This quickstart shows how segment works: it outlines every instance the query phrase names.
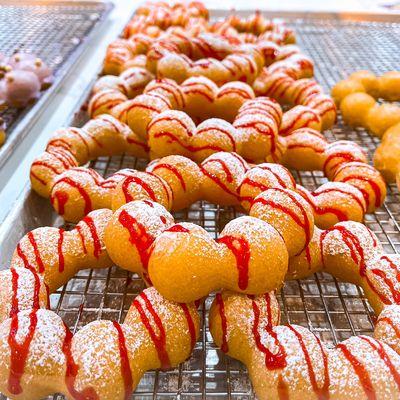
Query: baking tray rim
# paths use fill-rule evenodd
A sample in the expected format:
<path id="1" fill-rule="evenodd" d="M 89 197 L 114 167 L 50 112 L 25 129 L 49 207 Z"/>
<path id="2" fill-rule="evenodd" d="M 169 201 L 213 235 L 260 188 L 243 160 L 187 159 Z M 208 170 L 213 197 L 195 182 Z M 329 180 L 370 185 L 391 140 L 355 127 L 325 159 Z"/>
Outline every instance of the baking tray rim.
<path id="1" fill-rule="evenodd" d="M 286 10 L 280 11 L 274 10 L 260 9 L 259 11 L 264 15 L 268 17 L 286 19 L 284 18 L 297 19 L 313 19 L 315 20 L 319 19 L 340 21 L 369 22 L 375 22 L 400 23 L 400 12 L 386 11 L 388 12 L 364 11 L 359 11 L 355 12 L 347 11 L 340 12 L 336 11 L 295 11 L 297 10 L 290 11 Z M 253 9 L 234 9 L 230 10 L 218 8 L 213 8 L 209 8 L 211 16 L 217 18 L 226 16 L 230 14 L 235 14 L 241 16 L 248 16 L 256 11 Z"/>
<path id="2" fill-rule="evenodd" d="M 73 51 L 57 72 L 55 81 L 48 89 L 43 92 L 38 100 L 22 118 L 12 130 L 11 135 L 0 149 L 0 169 L 2 169 L 12 154 L 27 136 L 30 130 L 34 125 L 50 103 L 54 98 L 63 82 L 69 77 L 74 69 L 74 65 L 80 60 L 84 53 L 84 50 L 89 46 L 90 42 L 95 36 L 96 33 L 105 22 L 115 5 L 110 1 L 75 0 L 58 2 L 54 0 L 52 1 L 38 0 L 30 1 L 0 0 L 0 5 L 18 5 L 18 6 L 43 4 L 44 5 L 105 5 L 104 12 L 96 22 L 90 32 Z"/>

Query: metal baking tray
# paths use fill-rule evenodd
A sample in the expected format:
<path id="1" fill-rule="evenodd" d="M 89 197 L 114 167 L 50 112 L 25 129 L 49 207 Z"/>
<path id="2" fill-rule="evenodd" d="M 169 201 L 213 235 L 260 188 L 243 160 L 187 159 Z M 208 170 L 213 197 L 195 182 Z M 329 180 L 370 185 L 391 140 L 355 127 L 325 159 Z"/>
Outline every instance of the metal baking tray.
<path id="1" fill-rule="evenodd" d="M 80 1 L 66 1 L 20 0 L 16 1 L 0 0 L 0 51 L 7 55 L 11 55 L 17 50 L 37 55 L 45 61 L 53 70 L 55 77 L 53 85 L 46 90 L 41 92 L 40 98 L 33 104 L 21 110 L 10 108 L 0 113 L 0 117 L 5 121 L 6 129 L 6 142 L 0 149 L 0 168 L 2 167 L 15 148 L 24 138 L 40 115 L 56 93 L 58 88 L 88 44 L 89 40 L 105 20 L 113 6 L 109 2 L 78 0 Z"/>
<path id="2" fill-rule="evenodd" d="M 273 13 L 283 18 L 296 30 L 299 46 L 315 60 L 317 80 L 328 90 L 338 80 L 358 69 L 366 68 L 378 73 L 393 69 L 398 69 L 400 49 L 398 38 L 400 34 L 400 24 L 394 22 L 392 16 L 369 16 L 358 15 Z M 202 318 L 201 336 L 190 359 L 171 371 L 145 373 L 132 399 L 179 399 L 183 400 L 200 399 L 225 399 L 246 400 L 255 399 L 246 369 L 241 363 L 226 356 L 214 345 L 207 327 L 207 312 L 212 300 L 211 295 L 200 311 Z M 326 274 L 318 273 L 306 279 L 286 283 L 279 296 L 282 309 L 282 323 L 295 323 L 309 328 L 325 341 L 332 345 L 353 335 L 365 334 L 370 335 L 373 330 L 374 315 L 360 289 L 352 284 L 342 283 Z M 123 319 L 134 297 L 143 287 L 143 281 L 123 270 L 114 267 L 107 270 L 87 270 L 79 272 L 68 284 L 51 296 L 51 306 L 75 332 L 95 319 Z M 46 225 L 62 226 L 62 220 L 54 214 L 48 200 L 42 199 L 28 189 L 0 229 L 0 266 L 6 269 L 12 253 L 19 239 L 29 230 Z M 400 252 L 400 195 L 395 185 L 389 185 L 386 203 L 373 214 L 366 215 L 365 224 L 377 234 L 387 253 Z M 202 225 L 214 238 L 227 222 L 239 215 L 233 208 L 216 206 L 205 202 L 198 202 L 187 210 L 175 214 L 176 221 L 189 221 Z M 329 140 L 349 139 L 358 142 L 371 156 L 379 141 L 362 129 L 351 129 L 343 125 L 340 116 L 334 130 L 325 133 Z M 147 162 L 123 155 L 122 157 L 100 158 L 90 165 L 105 177 L 124 167 L 143 169 Z M 297 182 L 312 190 L 326 181 L 320 172 L 293 172 Z M 84 116 L 77 112 L 71 124 L 80 125 Z M 219 16 L 224 14 L 220 11 L 213 14 Z M 58 395 L 54 399 L 63 399 Z"/>

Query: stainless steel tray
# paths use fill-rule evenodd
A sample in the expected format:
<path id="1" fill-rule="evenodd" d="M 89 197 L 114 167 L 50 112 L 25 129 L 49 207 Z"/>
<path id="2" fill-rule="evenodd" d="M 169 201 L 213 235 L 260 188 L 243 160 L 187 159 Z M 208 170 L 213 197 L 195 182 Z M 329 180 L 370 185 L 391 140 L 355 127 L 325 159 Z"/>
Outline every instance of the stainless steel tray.
<path id="1" fill-rule="evenodd" d="M 2 167 L 15 148 L 24 138 L 28 134 L 29 130 L 56 93 L 59 86 L 67 76 L 70 69 L 82 54 L 90 38 L 101 25 L 112 8 L 112 4 L 108 2 L 79 0 L 80 1 L 46 1 L 36 0 L 30 1 L 24 0 L 14 1 L 0 0 L 0 51 L 8 56 L 17 50 L 34 54 L 41 58 L 52 68 L 55 75 L 55 81 L 50 88 L 42 92 L 38 101 L 22 110 L 10 108 L 0 113 L 5 122 L 7 138 L 5 143 L 0 149 L 0 168 Z"/>
<path id="2" fill-rule="evenodd" d="M 392 17 L 379 16 L 380 22 L 372 22 L 373 17 L 353 16 L 359 21 L 353 21 L 350 15 L 324 15 L 281 13 L 281 17 L 285 18 L 296 29 L 299 46 L 314 59 L 316 66 L 316 77 L 327 90 L 337 81 L 357 69 L 366 68 L 378 73 L 391 69 L 398 69 L 400 49 L 399 41 L 400 25 L 392 22 Z M 227 357 L 214 346 L 207 325 L 207 311 L 212 300 L 211 296 L 201 311 L 202 325 L 201 338 L 195 347 L 192 357 L 176 369 L 166 372 L 150 372 L 145 374 L 132 399 L 226 399 L 247 400 L 255 398 L 244 365 Z M 364 298 L 361 290 L 354 285 L 342 283 L 328 275 L 319 273 L 307 279 L 286 283 L 280 295 L 283 323 L 290 322 L 308 327 L 327 342 L 333 344 L 355 334 L 372 334 L 374 315 Z M 51 296 L 51 305 L 74 331 L 96 319 L 123 319 L 134 297 L 143 287 L 142 281 L 123 270 L 114 267 L 108 270 L 82 271 L 64 287 Z M 45 225 L 59 226 L 63 222 L 53 213 L 48 201 L 42 199 L 28 190 L 0 229 L 0 266 L 5 269 L 17 242 L 26 231 Z M 366 225 L 376 233 L 388 253 L 400 251 L 400 195 L 395 185 L 390 185 L 386 202 L 377 212 L 366 217 Z M 188 210 L 175 214 L 176 220 L 194 222 L 202 226 L 215 236 L 229 220 L 238 215 L 232 208 L 225 208 L 199 201 Z M 371 156 L 378 142 L 362 129 L 353 130 L 343 126 L 340 117 L 337 126 L 325 135 L 331 140 L 338 139 L 353 140 L 362 145 Z M 99 159 L 90 164 L 105 177 L 124 167 L 144 169 L 146 162 L 125 156 Z M 320 172 L 293 173 L 297 181 L 308 188 L 313 189 L 326 181 Z M 73 124 L 80 124 L 83 117 L 79 112 L 73 120 Z"/>

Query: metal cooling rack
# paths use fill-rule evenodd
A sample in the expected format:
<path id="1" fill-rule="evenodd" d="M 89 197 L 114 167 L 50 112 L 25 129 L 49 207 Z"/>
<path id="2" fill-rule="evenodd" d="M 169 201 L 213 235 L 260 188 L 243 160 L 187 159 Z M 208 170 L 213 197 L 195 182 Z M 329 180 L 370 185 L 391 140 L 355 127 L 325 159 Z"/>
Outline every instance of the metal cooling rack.
<path id="1" fill-rule="evenodd" d="M 34 117 L 40 107 L 43 107 L 45 98 L 49 97 L 76 59 L 72 56 L 77 56 L 77 50 L 83 46 L 91 32 L 105 17 L 111 8 L 110 4 L 96 1 L 89 2 L 85 1 L 68 1 L 62 2 L 34 0 L 30 1 L 14 1 L 0 0 L 0 51 L 8 56 L 18 51 L 34 54 L 41 58 L 50 66 L 55 76 L 55 80 L 51 88 L 41 92 L 39 101 L 20 110 L 13 108 L 0 112 L 0 117 L 4 120 L 6 128 L 6 142 L 0 152 L 0 164 L 27 131 L 17 129 L 22 120 L 27 123 L 29 119 Z M 35 108 L 35 113 L 30 112 Z"/>
<path id="2" fill-rule="evenodd" d="M 338 80 L 358 69 L 367 68 L 377 73 L 398 68 L 398 63 L 400 26 L 384 23 L 343 22 L 330 20 L 294 19 L 289 22 L 296 29 L 299 46 L 315 60 L 317 80 L 328 90 Z M 226 356 L 215 347 L 208 329 L 207 312 L 212 301 L 210 296 L 200 311 L 202 318 L 201 338 L 196 345 L 191 358 L 174 370 L 163 372 L 149 372 L 144 375 L 132 399 L 179 399 L 183 400 L 200 399 L 225 399 L 246 400 L 255 399 L 245 367 L 240 363 Z M 353 335 L 372 334 L 374 315 L 360 289 L 353 285 L 339 282 L 327 274 L 319 273 L 310 278 L 286 283 L 279 297 L 282 309 L 282 323 L 293 323 L 307 327 L 332 345 Z M 51 296 L 51 307 L 60 315 L 74 332 L 95 319 L 116 319 L 122 321 L 135 295 L 144 288 L 143 282 L 126 271 L 114 267 L 108 270 L 87 270 L 79 272 L 67 285 Z M 390 185 L 384 206 L 366 217 L 366 225 L 376 233 L 388 253 L 400 251 L 400 195 L 395 185 Z M 215 237 L 227 222 L 239 215 L 233 208 L 224 208 L 203 202 L 199 202 L 183 212 L 175 213 L 176 220 L 193 222 L 202 226 Z M 344 126 L 339 116 L 337 127 L 326 134 L 330 140 L 349 139 L 357 142 L 372 155 L 378 141 L 362 129 L 352 130 Z M 126 156 L 122 157 L 101 158 L 91 163 L 92 167 L 106 177 L 124 167 L 144 169 L 147 162 Z M 314 189 L 326 181 L 321 172 L 293 172 L 297 181 L 309 189 Z M 58 400 L 63 396 L 54 396 Z"/>

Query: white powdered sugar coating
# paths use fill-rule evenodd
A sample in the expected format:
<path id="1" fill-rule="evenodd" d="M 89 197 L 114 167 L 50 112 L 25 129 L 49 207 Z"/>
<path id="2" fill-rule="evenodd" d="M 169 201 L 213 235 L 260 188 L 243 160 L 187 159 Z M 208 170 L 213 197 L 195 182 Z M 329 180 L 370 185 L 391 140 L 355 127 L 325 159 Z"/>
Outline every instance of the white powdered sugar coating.
<path id="1" fill-rule="evenodd" d="M 248 166 L 246 162 L 243 158 L 235 153 L 225 152 L 219 152 L 213 154 L 204 160 L 201 165 L 202 169 L 207 171 L 213 175 L 221 178 L 226 180 L 226 173 L 218 161 L 222 161 L 229 171 L 232 176 L 236 188 L 238 182 L 242 180 Z"/>
<path id="2" fill-rule="evenodd" d="M 331 394 L 333 398 L 341 393 L 346 392 L 346 398 L 354 400 L 365 397 L 365 391 L 363 384 L 352 363 L 345 357 L 343 350 L 339 347 L 344 346 L 347 350 L 354 358 L 356 363 L 362 366 L 364 372 L 363 376 L 365 379 L 364 384 L 369 379 L 377 398 L 387 400 L 397 398 L 398 394 L 398 388 L 393 375 L 385 359 L 389 361 L 393 366 L 393 371 L 399 371 L 400 365 L 400 356 L 385 344 L 367 336 L 353 336 L 338 345 L 338 348 L 329 352 L 329 368 L 331 383 Z M 385 355 L 384 358 L 377 349 L 381 349 Z"/>
<path id="3" fill-rule="evenodd" d="M 379 316 L 377 322 L 375 329 L 374 336 L 378 339 L 383 341 L 390 346 L 399 353 L 400 347 L 400 338 L 398 334 L 400 331 L 400 305 L 396 304 L 385 306 L 383 310 Z"/>
<path id="4" fill-rule="evenodd" d="M 131 216 L 136 219 L 139 223 L 145 227 L 147 233 L 154 237 L 158 236 L 167 228 L 174 224 L 174 218 L 160 203 L 136 200 L 126 204 L 126 205 L 120 208 L 114 216 L 116 220 L 123 210 L 125 211 Z M 165 222 L 160 218 L 161 216 L 165 218 Z"/>
<path id="5" fill-rule="evenodd" d="M 331 256 L 340 255 L 346 255 L 351 257 L 351 250 L 343 239 L 342 231 L 334 227 L 341 227 L 350 232 L 357 240 L 363 251 L 365 262 L 371 259 L 383 251 L 382 246 L 376 237 L 375 234 L 368 230 L 368 228 L 362 224 L 352 221 L 347 221 L 336 224 L 325 236 L 322 243 L 323 249 L 323 253 Z"/>
<path id="6" fill-rule="evenodd" d="M 238 237 L 242 237 L 246 238 L 251 242 L 257 243 L 259 240 L 268 241 L 272 240 L 276 240 L 278 237 L 277 231 L 268 223 L 256 218 L 249 216 L 242 216 L 230 221 L 225 227 L 221 233 L 220 237 L 231 235 Z"/>
<path id="7" fill-rule="evenodd" d="M 322 351 L 315 335 L 305 328 L 297 325 L 290 325 L 291 329 L 287 326 L 280 325 L 272 328 L 277 337 L 277 342 L 274 338 L 267 330 L 260 330 L 261 343 L 270 350 L 273 354 L 277 354 L 280 350 L 278 343 L 282 346 L 286 355 L 285 359 L 287 364 L 281 371 L 283 377 L 289 388 L 294 391 L 306 393 L 310 396 L 313 391 L 312 383 L 310 377 L 310 367 L 315 377 L 318 387 L 323 387 L 325 380 L 324 356 L 323 352 L 327 354 L 327 350 L 324 346 Z M 260 372 L 260 376 L 267 376 L 274 373 L 274 370 L 269 371 L 265 366 L 265 355 L 260 352 L 257 357 L 260 363 L 259 368 L 264 367 Z M 300 337 L 310 358 L 310 366 L 307 362 L 305 352 L 296 333 L 292 331 L 295 330 Z"/>
<path id="8" fill-rule="evenodd" d="M 172 133 L 178 136 L 193 136 L 195 131 L 196 127 L 193 121 L 185 112 L 176 110 L 168 110 L 161 113 L 152 120 L 148 126 L 149 134 L 150 135 L 158 130 L 164 130 L 166 126 Z"/>
<path id="9" fill-rule="evenodd" d="M 159 293 L 153 286 L 144 290 L 143 293 L 151 304 L 154 311 L 159 317 L 162 323 L 162 328 L 164 329 L 166 337 L 166 348 L 169 354 L 182 351 L 182 346 L 189 346 L 191 338 L 187 316 L 185 314 L 181 305 L 175 302 L 167 300 L 162 296 Z M 153 315 L 149 310 L 149 308 L 141 295 L 136 297 L 136 301 L 140 303 L 145 314 L 156 333 L 161 334 Z M 132 321 L 138 321 L 142 321 L 138 314 L 136 314 L 136 307 L 132 306 L 130 312 L 132 315 L 128 315 L 125 323 L 132 328 Z M 189 303 L 187 307 L 195 327 L 199 325 L 198 315 L 193 303 Z M 134 328 L 138 333 L 142 331 L 146 333 L 145 337 L 148 338 L 148 332 L 144 325 L 141 323 Z M 196 328 L 196 335 L 199 333 Z"/>
<path id="10" fill-rule="evenodd" d="M 42 277 L 35 278 L 34 273 L 25 268 L 16 268 L 15 272 L 18 276 L 17 281 L 17 291 L 16 298 L 18 302 L 18 310 L 20 311 L 33 309 L 35 297 L 36 282 L 39 282 L 39 305 L 44 308 L 46 307 L 47 303 Z M 11 310 L 13 294 L 14 295 L 12 287 L 12 274 L 11 270 L 0 271 L 0 282 L 3 289 L 0 291 L 0 299 L 1 303 L 0 308 L 1 312 L 0 317 L 0 322 L 9 316 Z"/>
<path id="11" fill-rule="evenodd" d="M 302 128 L 295 131 L 289 136 L 287 137 L 287 141 L 288 149 L 295 148 L 297 145 L 306 146 L 314 150 L 319 153 L 322 153 L 326 148 L 328 144 L 327 140 L 318 132 L 312 129 L 308 128 Z"/>
<path id="12" fill-rule="evenodd" d="M 115 376 L 117 371 L 119 377 L 121 376 L 120 367 L 120 354 L 118 338 L 118 333 L 111 321 L 98 320 L 86 325 L 74 336 L 71 349 L 73 358 L 79 367 L 79 370 L 75 385 L 76 390 L 82 390 L 86 387 L 94 385 L 96 389 L 107 387 L 110 383 L 108 377 Z"/>
<path id="13" fill-rule="evenodd" d="M 220 145 L 223 145 L 229 149 L 233 150 L 237 143 L 241 141 L 242 136 L 238 130 L 228 122 L 222 119 L 215 118 L 211 118 L 206 120 L 197 126 L 195 134 L 194 139 L 206 140 L 208 142 L 212 143 L 214 142 Z M 204 135 L 206 137 L 203 139 Z"/>
<path id="14" fill-rule="evenodd" d="M 379 256 L 370 260 L 366 267 L 366 272 L 367 282 L 374 290 L 380 296 L 384 295 L 385 303 L 399 304 L 400 282 L 399 278 L 400 260 L 400 254 L 389 254 L 387 255 Z"/>
<path id="15" fill-rule="evenodd" d="M 317 205 L 323 206 L 331 203 L 335 205 L 340 209 L 351 209 L 351 207 L 355 207 L 362 208 L 362 212 L 366 211 L 365 199 L 361 191 L 355 187 L 347 183 L 337 182 L 326 182 L 315 190 L 312 195 Z M 354 197 L 359 200 L 357 202 Z"/>
<path id="16" fill-rule="evenodd" d="M 90 212 L 86 218 L 88 218 L 93 222 L 96 234 L 100 241 L 102 251 L 105 251 L 104 236 L 104 232 L 113 214 L 111 210 L 105 209 L 101 209 Z M 93 233 L 89 226 L 86 222 L 81 222 L 78 224 L 80 227 L 80 233 L 84 236 L 84 240 L 85 244 L 89 243 L 93 244 Z M 63 251 L 68 251 L 68 250 L 63 247 Z"/>
<path id="17" fill-rule="evenodd" d="M 65 363 L 65 356 L 62 350 L 65 334 L 65 327 L 61 318 L 55 313 L 49 310 L 40 309 L 36 311 L 37 323 L 32 340 L 30 344 L 28 358 L 25 365 L 35 365 L 44 368 L 49 368 L 53 366 L 63 366 Z M 31 310 L 20 311 L 17 316 L 18 320 L 18 329 L 15 338 L 18 344 L 22 344 L 29 333 L 31 322 L 30 316 Z M 6 322 L 2 327 L 9 324 Z"/>
<path id="18" fill-rule="evenodd" d="M 58 265 L 58 252 L 56 251 L 60 235 L 60 231 L 58 228 L 48 227 L 42 227 L 31 231 L 31 235 L 40 255 L 40 257 L 44 262 L 45 265 L 49 265 L 51 266 Z M 20 241 L 19 244 L 20 253 L 22 253 L 28 261 L 30 266 L 34 266 L 39 271 L 39 266 L 37 260 L 32 244 L 26 234 Z M 11 261 L 11 267 L 18 266 L 26 266 L 23 260 L 16 250 Z"/>

